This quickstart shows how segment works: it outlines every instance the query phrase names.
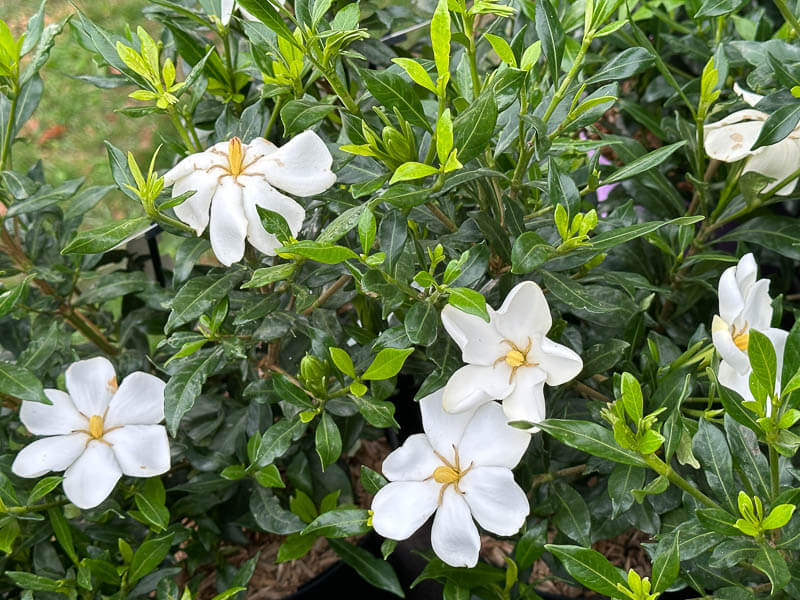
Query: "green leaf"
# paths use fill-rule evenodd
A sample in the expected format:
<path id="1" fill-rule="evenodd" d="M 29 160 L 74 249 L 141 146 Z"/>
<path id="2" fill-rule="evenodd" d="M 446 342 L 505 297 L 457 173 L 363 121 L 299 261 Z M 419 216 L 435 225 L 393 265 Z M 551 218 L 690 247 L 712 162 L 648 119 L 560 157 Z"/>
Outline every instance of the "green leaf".
<path id="1" fill-rule="evenodd" d="M 253 475 L 254 479 L 263 487 L 284 488 L 285 486 L 278 468 L 274 464 L 270 464 L 260 469 Z"/>
<path id="2" fill-rule="evenodd" d="M 466 313 L 480 317 L 485 321 L 489 323 L 489 315 L 487 310 L 485 297 L 478 291 L 462 287 L 448 288 L 448 303 L 458 309 Z"/>
<path id="3" fill-rule="evenodd" d="M 14 287 L 0 294 L 0 318 L 10 313 L 18 302 L 23 296 L 27 292 L 30 282 L 34 279 L 34 275 L 27 275 L 24 280 Z"/>
<path id="4" fill-rule="evenodd" d="M 717 242 L 738 241 L 756 244 L 793 260 L 800 260 L 800 220 L 784 216 L 775 216 L 771 215 L 752 218 L 717 240 Z"/>
<path id="5" fill-rule="evenodd" d="M 27 500 L 27 504 L 32 504 L 45 496 L 59 485 L 64 478 L 61 476 L 48 476 L 38 481 L 31 491 Z"/>
<path id="6" fill-rule="evenodd" d="M 169 332 L 181 325 L 199 317 L 208 311 L 231 291 L 244 276 L 244 271 L 240 269 L 228 269 L 212 275 L 207 275 L 191 279 L 178 290 L 171 302 L 171 312 L 165 326 L 165 332 Z"/>
<path id="7" fill-rule="evenodd" d="M 465 164 L 486 150 L 488 144 L 494 133 L 498 115 L 497 101 L 494 89 L 486 89 L 463 111 L 454 119 L 453 126 L 455 144 L 458 149 L 458 159 Z"/>
<path id="8" fill-rule="evenodd" d="M 606 178 L 602 181 L 601 185 L 605 185 L 622 181 L 640 173 L 645 172 L 659 165 L 665 161 L 676 151 L 688 143 L 684 140 L 657 149 L 636 159 L 624 166 L 614 171 Z"/>
<path id="9" fill-rule="evenodd" d="M 409 184 L 398 184 L 390 187 L 378 198 L 382 200 L 402 209 L 409 209 L 425 203 L 429 198 L 431 191 L 427 188 L 422 188 Z M 385 217 L 382 222 L 385 222 Z"/>
<path id="10" fill-rule="evenodd" d="M 361 70 L 359 72 L 367 89 L 379 103 L 390 109 L 397 109 L 408 122 L 432 131 L 431 126 L 425 114 L 423 108 L 414 88 L 400 76 L 388 70 L 379 71 Z"/>
<path id="11" fill-rule="evenodd" d="M 697 19 L 702 18 L 716 17 L 729 14 L 738 10 L 747 3 L 747 0 L 704 0 L 695 14 L 693 18 Z"/>
<path id="12" fill-rule="evenodd" d="M 58 580 L 22 571 L 5 571 L 4 575 L 10 579 L 14 584 L 23 589 L 41 592 L 59 592 L 64 593 L 69 588 L 64 580 Z"/>
<path id="13" fill-rule="evenodd" d="M 437 122 L 436 133 L 436 142 L 437 154 L 440 164 L 445 164 L 453 148 L 453 140 L 454 136 L 453 129 L 453 124 L 449 108 L 446 109 L 439 118 Z"/>
<path id="14" fill-rule="evenodd" d="M 165 496 L 163 484 L 159 478 L 150 478 L 145 483 L 144 490 L 136 494 L 135 501 L 137 508 L 146 521 L 158 531 L 166 529 L 169 523 L 170 512 L 165 505 Z"/>
<path id="15" fill-rule="evenodd" d="M 439 318 L 438 311 L 432 302 L 420 301 L 413 304 L 411 308 L 406 315 L 404 322 L 404 328 L 409 339 L 412 343 L 424 346 L 429 346 L 436 340 L 439 323 Z"/>
<path id="16" fill-rule="evenodd" d="M 399 182 L 414 180 L 430 176 L 439 173 L 439 169 L 427 164 L 412 161 L 404 163 L 396 169 L 390 180 L 390 185 Z"/>
<path id="17" fill-rule="evenodd" d="M 377 231 L 377 223 L 373 212 L 367 207 L 361 214 L 358 224 L 359 239 L 364 254 L 369 254 L 374 242 Z"/>
<path id="18" fill-rule="evenodd" d="M 331 104 L 305 99 L 298 99 L 287 102 L 280 112 L 281 120 L 283 124 L 285 137 L 291 136 L 310 128 L 321 121 L 335 110 L 335 106 Z"/>
<path id="19" fill-rule="evenodd" d="M 304 409 L 313 409 L 315 406 L 313 400 L 299 387 L 290 381 L 282 374 L 277 373 L 272 376 L 273 389 L 281 401 L 285 401 Z"/>
<path id="20" fill-rule="evenodd" d="M 555 255 L 556 250 L 537 233 L 530 231 L 526 231 L 517 237 L 512 247 L 511 257 L 512 265 L 512 273 L 519 274 L 526 274 L 535 270 Z"/>
<path id="21" fill-rule="evenodd" d="M 760 432 L 761 428 L 755 420 L 754 413 L 744 408 L 743 403 L 743 399 L 733 390 L 719 384 L 716 374 L 710 367 L 706 369 L 709 380 L 715 382 L 720 399 L 727 415 L 731 417 L 754 432 Z"/>
<path id="22" fill-rule="evenodd" d="M 570 486 L 562 482 L 558 482 L 552 486 L 552 493 L 556 500 L 558 508 L 552 522 L 557 530 L 583 545 L 587 546 L 591 544 L 590 534 L 591 528 L 591 520 L 589 509 L 581 495 Z"/>
<path id="23" fill-rule="evenodd" d="M 307 426 L 300 419 L 295 417 L 290 419 L 286 418 L 280 420 L 271 425 L 262 436 L 261 442 L 258 448 L 253 462 L 262 467 L 273 462 L 277 458 L 283 456 L 294 440 L 298 439 Z"/>
<path id="24" fill-rule="evenodd" d="M 412 58 L 393 58 L 392 62 L 402 67 L 414 82 L 434 93 L 437 93 L 436 87 L 426 69 Z"/>
<path id="25" fill-rule="evenodd" d="M 123 219 L 100 227 L 78 232 L 61 251 L 61 255 L 72 254 L 94 254 L 104 252 L 118 245 L 132 235 L 141 231 L 150 224 L 150 218 L 145 216 Z"/>
<path id="26" fill-rule="evenodd" d="M 363 390 L 355 390 L 362 392 L 354 397 L 354 402 L 358 408 L 360 413 L 369 424 L 375 427 L 383 428 L 392 427 L 397 427 L 398 425 L 394 418 L 395 406 L 392 402 L 384 401 L 379 401 L 364 395 L 366 391 L 365 385 Z M 350 388 L 355 395 L 354 386 L 362 384 L 353 383 Z"/>
<path id="27" fill-rule="evenodd" d="M 297 41 L 293 36 L 291 31 L 275 8 L 268 2 L 261 0 L 238 0 L 238 4 L 253 15 L 257 19 L 282 38 L 288 41 L 293 45 L 297 46 Z"/>
<path id="28" fill-rule="evenodd" d="M 289 243 L 292 238 L 292 234 L 289 226 L 284 216 L 277 212 L 266 209 L 260 206 L 256 206 L 257 211 L 262 225 L 267 232 L 274 235 L 281 244 Z"/>
<path id="29" fill-rule="evenodd" d="M 604 232 L 594 237 L 590 241 L 591 245 L 594 250 L 605 251 L 634 239 L 641 237 L 659 229 L 664 226 L 669 224 L 678 225 L 689 225 L 704 219 L 701 215 L 693 217 L 682 217 L 666 221 L 655 221 L 623 227 Z"/>
<path id="30" fill-rule="evenodd" d="M 766 518 L 762 521 L 761 526 L 765 530 L 781 528 L 789 522 L 796 508 L 796 506 L 792 504 L 781 504 L 774 507 Z"/>
<path id="31" fill-rule="evenodd" d="M 727 509 L 735 513 L 737 491 L 733 476 L 731 455 L 724 436 L 720 430 L 708 421 L 701 419 L 698 424 L 698 430 L 692 441 L 692 451 L 704 468 L 704 473 L 709 486 L 716 497 L 725 504 Z"/>
<path id="32" fill-rule="evenodd" d="M 451 19 L 448 7 L 448 0 L 439 0 L 431 21 L 431 26 L 430 35 L 438 77 L 440 81 L 449 76 L 450 43 L 451 41 Z"/>
<path id="33" fill-rule="evenodd" d="M 562 275 L 545 270 L 541 272 L 543 282 L 556 298 L 571 307 L 576 309 L 598 314 L 612 312 L 618 310 L 618 306 L 610 304 L 596 297 L 584 290 L 582 285 Z"/>
<path id="34" fill-rule="evenodd" d="M 758 137 L 750 149 L 752 151 L 762 147 L 778 143 L 787 137 L 795 128 L 800 120 L 800 102 L 794 102 L 776 110 L 764 123 L 761 128 Z"/>
<path id="35" fill-rule="evenodd" d="M 661 593 L 667 590 L 674 582 L 677 578 L 680 570 L 679 535 L 674 535 L 672 544 L 662 552 L 658 552 L 652 562 L 652 574 L 651 579 L 652 591 L 655 593 Z"/>
<path id="36" fill-rule="evenodd" d="M 249 508 L 258 526 L 265 531 L 281 535 L 293 534 L 302 530 L 305 524 L 297 515 L 282 507 L 279 500 L 270 489 L 262 487 L 256 487 L 250 495 Z"/>
<path id="37" fill-rule="evenodd" d="M 344 350 L 336 347 L 330 347 L 329 350 L 331 357 L 336 367 L 343 373 L 355 379 L 356 375 L 354 365 L 352 360 L 348 353 Z"/>
<path id="38" fill-rule="evenodd" d="M 339 429 L 332 417 L 327 412 L 323 412 L 320 420 L 316 428 L 315 437 L 315 444 L 316 450 L 320 458 L 323 471 L 331 464 L 337 461 L 342 452 L 342 441 Z"/>
<path id="39" fill-rule="evenodd" d="M 565 34 L 559 18 L 550 0 L 541 0 L 536 3 L 535 14 L 535 26 L 537 34 L 542 43 L 542 49 L 550 76 L 551 80 L 556 88 L 559 80 L 560 67 L 565 45 Z"/>
<path id="40" fill-rule="evenodd" d="M 575 420 L 547 419 L 537 424 L 541 429 L 553 436 L 563 443 L 593 456 L 632 466 L 646 467 L 647 465 L 641 457 L 634 453 L 620 447 L 616 442 L 611 431 L 598 424 L 587 421 Z"/>
<path id="41" fill-rule="evenodd" d="M 258 269 L 255 270 L 250 280 L 241 286 L 241 289 L 247 289 L 265 286 L 275 282 L 284 280 L 294 273 L 297 267 L 295 263 L 286 263 Z"/>
<path id="42" fill-rule="evenodd" d="M 27 369 L 19 365 L 3 361 L 0 361 L 0 388 L 3 394 L 17 398 L 24 401 L 39 402 L 50 405 L 51 403 L 44 393 L 43 386 L 37 377 Z"/>
<path id="43" fill-rule="evenodd" d="M 787 564 L 785 560 L 778 551 L 766 544 L 761 544 L 752 565 L 766 574 L 770 581 L 772 586 L 772 594 L 784 588 L 792 578 Z"/>
<path id="44" fill-rule="evenodd" d="M 362 376 L 363 380 L 384 380 L 389 379 L 397 375 L 408 357 L 414 352 L 414 348 L 403 349 L 385 348 L 380 351 Z"/>
<path id="45" fill-rule="evenodd" d="M 512 49 L 508 42 L 502 37 L 485 32 L 484 37 L 490 44 L 500 59 L 511 67 L 517 67 L 517 62 Z"/>
<path id="46" fill-rule="evenodd" d="M 302 530 L 303 535 L 311 534 L 324 536 L 330 538 L 340 538 L 364 534 L 372 528 L 368 523 L 370 517 L 368 509 L 361 509 L 338 508 L 321 514 Z"/>
<path id="47" fill-rule="evenodd" d="M 761 332 L 751 328 L 749 332 L 749 339 L 747 350 L 752 370 L 750 376 L 751 381 L 755 380 L 760 387 L 772 394 L 775 390 L 775 386 L 777 378 L 777 359 L 775 350 L 769 338 Z"/>
<path id="48" fill-rule="evenodd" d="M 307 554 L 311 549 L 318 536 L 312 535 L 305 536 L 298 533 L 289 534 L 278 549 L 276 561 L 278 563 L 294 560 Z"/>
<path id="49" fill-rule="evenodd" d="M 65 552 L 74 562 L 78 561 L 77 553 L 74 548 L 72 533 L 69 524 L 64 515 L 63 507 L 54 507 L 47 510 L 48 518 L 54 534 L 59 544 Z"/>
<path id="50" fill-rule="evenodd" d="M 277 250 L 278 254 L 285 258 L 292 258 L 299 256 L 306 258 L 325 264 L 337 264 L 353 258 L 357 259 L 358 255 L 347 247 L 326 243 L 321 243 L 317 241 L 306 240 L 285 246 Z"/>
<path id="51" fill-rule="evenodd" d="M 560 545 L 546 544 L 545 549 L 561 560 L 569 574 L 579 582 L 588 588 L 606 596 L 618 597 L 619 593 L 617 588 L 618 584 L 625 585 L 625 581 L 620 574 L 617 568 L 612 565 L 603 555 L 592 549 L 569 545 Z"/>
<path id="52" fill-rule="evenodd" d="M 724 415 L 724 426 L 731 453 L 734 459 L 746 476 L 748 481 L 758 496 L 765 497 L 770 497 L 769 466 L 766 458 L 761 452 L 756 434 L 747 427 L 737 422 L 729 412 Z"/>
<path id="53" fill-rule="evenodd" d="M 352 567 L 361 577 L 375 587 L 389 592 L 403 598 L 404 593 L 393 567 L 386 561 L 376 557 L 365 550 L 348 542 L 340 540 L 328 540 L 329 544 L 345 563 Z"/>
<path id="54" fill-rule="evenodd" d="M 176 435 L 180 422 L 185 413 L 193 407 L 196 399 L 200 394 L 207 377 L 215 371 L 220 363 L 224 352 L 221 346 L 207 352 L 200 351 L 189 357 L 179 370 L 172 375 L 165 388 L 165 417 L 168 430 L 173 437 Z"/>
<path id="55" fill-rule="evenodd" d="M 389 482 L 381 474 L 373 470 L 365 465 L 361 465 L 361 483 L 367 493 L 374 495 L 382 488 Z"/>
<path id="56" fill-rule="evenodd" d="M 604 65 L 601 70 L 586 81 L 587 86 L 611 81 L 626 79 L 649 68 L 654 64 L 655 60 L 651 53 L 646 49 L 642 47 L 631 47 L 624 50 L 616 55 Z"/>
<path id="57" fill-rule="evenodd" d="M 144 542 L 136 551 L 133 557 L 128 573 L 128 582 L 132 584 L 154 570 L 164 559 L 167 555 L 170 549 L 172 539 L 174 534 L 169 534 L 158 538 L 154 538 Z"/>

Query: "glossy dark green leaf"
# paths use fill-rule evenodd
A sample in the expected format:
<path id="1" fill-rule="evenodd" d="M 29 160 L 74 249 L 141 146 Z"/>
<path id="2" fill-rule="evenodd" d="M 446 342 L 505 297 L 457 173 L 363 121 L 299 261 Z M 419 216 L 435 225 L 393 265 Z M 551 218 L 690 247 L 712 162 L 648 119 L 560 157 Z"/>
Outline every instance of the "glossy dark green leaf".
<path id="1" fill-rule="evenodd" d="M 600 69 L 597 73 L 587 80 L 587 85 L 591 85 L 611 81 L 626 79 L 651 67 L 654 63 L 654 59 L 651 53 L 646 49 L 642 47 L 627 48 L 617 54 Z"/>
<path id="2" fill-rule="evenodd" d="M 221 361 L 223 352 L 220 346 L 213 350 L 207 351 L 200 351 L 187 358 L 179 370 L 172 375 L 165 388 L 165 417 L 168 430 L 172 436 L 176 435 L 180 422 L 186 412 L 191 409 L 200 393 L 207 377 L 216 370 Z"/>
<path id="3" fill-rule="evenodd" d="M 260 0 L 238 0 L 239 5 L 249 12 L 265 25 L 279 36 L 293 44 L 297 43 L 291 31 L 275 8 L 268 2 L 264 2 Z"/>
<path id="4" fill-rule="evenodd" d="M 458 150 L 458 158 L 461 163 L 465 164 L 486 150 L 487 145 L 493 136 L 498 114 L 498 110 L 494 94 L 490 89 L 479 95 L 469 106 L 454 119 L 453 126 L 455 145 Z"/>
<path id="5" fill-rule="evenodd" d="M 523 233 L 517 237 L 512 247 L 511 255 L 512 267 L 512 272 L 516 274 L 526 274 L 535 270 L 555 255 L 555 249 L 549 244 L 538 234 L 534 232 L 529 231 Z"/>
<path id="6" fill-rule="evenodd" d="M 761 128 L 758 137 L 750 149 L 752 151 L 762 147 L 778 143 L 786 138 L 796 127 L 800 119 L 800 101 L 797 101 L 780 108 L 770 115 Z"/>
<path id="7" fill-rule="evenodd" d="M 233 289 L 244 276 L 244 271 L 239 269 L 232 269 L 225 271 L 194 278 L 190 280 L 178 290 L 171 302 L 171 312 L 164 330 L 168 332 L 181 325 L 197 318 L 207 312 Z"/>
<path id="8" fill-rule="evenodd" d="M 289 137 L 297 134 L 317 124 L 330 114 L 336 108 L 333 105 L 312 100 L 304 99 L 291 100 L 285 104 L 281 110 L 280 115 L 284 130 L 284 136 Z"/>
<path id="9" fill-rule="evenodd" d="M 436 340 L 439 322 L 439 312 L 432 302 L 421 301 L 414 304 L 408 312 L 404 321 L 404 325 L 407 336 L 412 343 L 424 346 L 429 346 Z"/>
<path id="10" fill-rule="evenodd" d="M 772 585 L 772 594 L 781 590 L 788 584 L 791 579 L 791 574 L 785 559 L 777 550 L 766 544 L 762 544 L 759 549 L 753 562 L 753 566 L 766 574 Z"/>
<path id="11" fill-rule="evenodd" d="M 331 464 L 337 461 L 342 451 L 342 438 L 338 427 L 332 416 L 328 412 L 323 412 L 315 430 L 315 446 L 320 459 L 323 471 Z"/>
<path id="12" fill-rule="evenodd" d="M 298 439 L 305 429 L 307 425 L 296 417 L 291 419 L 285 418 L 278 421 L 271 425 L 263 435 L 254 460 L 253 462 L 263 467 L 271 463 L 277 458 L 283 456 L 294 440 Z"/>
<path id="13" fill-rule="evenodd" d="M 270 489 L 258 486 L 250 492 L 249 508 L 258 526 L 265 531 L 281 535 L 285 535 L 299 532 L 304 528 L 305 524 L 298 516 L 281 506 L 280 502 Z"/>
<path id="14" fill-rule="evenodd" d="M 29 370 L 19 365 L 4 361 L 0 361 L 0 389 L 5 395 L 17 398 L 24 401 L 39 402 L 46 404 L 52 404 L 45 395 L 42 384 L 36 376 Z"/>
<path id="15" fill-rule="evenodd" d="M 372 527 L 367 523 L 370 517 L 368 509 L 339 508 L 322 514 L 303 529 L 302 533 L 306 535 L 310 534 L 321 535 L 330 538 L 342 538 L 365 533 Z"/>
<path id="16" fill-rule="evenodd" d="M 154 570 L 166 557 L 170 549 L 172 539 L 174 534 L 170 533 L 161 537 L 151 539 L 142 543 L 134 554 L 128 573 L 128 580 L 131 584 L 140 580 L 140 579 Z"/>
<path id="17" fill-rule="evenodd" d="M 652 562 L 652 572 L 651 579 L 652 591 L 655 593 L 661 593 L 667 590 L 677 578 L 680 570 L 680 559 L 678 537 L 674 536 L 672 544 L 665 551 L 657 553 Z"/>
<path id="18" fill-rule="evenodd" d="M 392 566 L 386 561 L 376 557 L 365 550 L 346 541 L 340 540 L 328 540 L 330 545 L 343 561 L 354 569 L 361 577 L 372 585 L 379 589 L 385 590 L 402 598 L 405 597 L 402 587 Z"/>
<path id="19" fill-rule="evenodd" d="M 412 85 L 396 74 L 387 70 L 380 71 L 360 70 L 360 74 L 367 89 L 380 104 L 390 109 L 396 108 L 408 122 L 426 129 L 432 130 L 424 111 L 421 102 Z"/>
<path id="20" fill-rule="evenodd" d="M 619 594 L 616 586 L 620 584 L 625 585 L 625 581 L 620 574 L 619 570 L 615 567 L 600 553 L 589 548 L 582 548 L 577 546 L 546 544 L 545 549 L 554 555 L 563 563 L 569 574 L 579 582 L 588 588 L 606 596 L 615 597 Z"/>
<path id="21" fill-rule="evenodd" d="M 552 494 L 558 507 L 552 522 L 557 530 L 585 546 L 590 546 L 591 519 L 589 509 L 583 497 L 569 485 L 563 482 L 556 482 L 552 487 Z"/>
<path id="22" fill-rule="evenodd" d="M 537 424 L 541 429 L 553 436 L 563 443 L 593 456 L 624 464 L 642 467 L 648 466 L 640 456 L 620 447 L 614 439 L 612 431 L 596 423 L 578 420 L 554 419 L 547 419 Z"/>
<path id="23" fill-rule="evenodd" d="M 657 149 L 636 159 L 622 167 L 614 171 L 607 177 L 602 180 L 602 185 L 619 182 L 630 178 L 640 173 L 645 172 L 661 164 L 665 161 L 676 151 L 685 145 L 687 141 L 680 141 Z"/>
<path id="24" fill-rule="evenodd" d="M 541 272 L 543 282 L 556 298 L 572 308 L 598 314 L 613 312 L 619 310 L 618 306 L 608 303 L 601 299 L 596 295 L 586 291 L 582 285 L 573 280 L 561 275 L 546 270 Z"/>
<path id="25" fill-rule="evenodd" d="M 150 223 L 150 218 L 145 216 L 124 219 L 99 227 L 78 232 L 62 250 L 60 254 L 90 254 L 101 253 L 111 249 L 125 240 L 132 235 L 144 230 Z"/>
<path id="26" fill-rule="evenodd" d="M 784 216 L 767 215 L 754 217 L 717 240 L 721 242 L 730 241 L 740 241 L 758 245 L 768 249 L 793 260 L 800 260 L 800 220 Z"/>
<path id="27" fill-rule="evenodd" d="M 556 87 L 559 80 L 561 61 L 564 53 L 565 35 L 561 22 L 550 0 L 544 0 L 536 3 L 535 14 L 535 26 L 537 34 L 542 43 L 542 50 L 551 80 Z"/>
<path id="28" fill-rule="evenodd" d="M 704 475 L 715 497 L 730 511 L 737 512 L 736 498 L 738 493 L 733 476 L 731 455 L 725 437 L 717 427 L 702 418 L 698 424 L 698 430 L 692 441 L 692 451 L 704 468 Z"/>

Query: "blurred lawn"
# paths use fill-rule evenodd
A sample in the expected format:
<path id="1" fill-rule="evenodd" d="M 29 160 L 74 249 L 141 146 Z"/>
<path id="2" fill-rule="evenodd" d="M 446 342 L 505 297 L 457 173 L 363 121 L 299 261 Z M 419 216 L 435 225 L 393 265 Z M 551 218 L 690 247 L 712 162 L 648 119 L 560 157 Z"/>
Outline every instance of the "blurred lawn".
<path id="1" fill-rule="evenodd" d="M 15 169 L 25 170 L 41 157 L 48 182 L 55 184 L 80 176 L 87 176 L 87 184 L 106 184 L 111 182 L 104 140 L 108 140 L 124 151 L 133 151 L 140 163 L 145 162 L 158 142 L 157 127 L 169 127 L 169 120 L 151 115 L 143 119 L 131 119 L 113 111 L 124 105 L 142 105 L 126 97 L 134 88 L 100 89 L 73 76 L 85 74 L 107 74 L 97 67 L 92 56 L 77 43 L 68 24 L 56 41 L 49 60 L 41 73 L 45 86 L 41 104 L 20 134 L 26 140 L 15 143 L 13 155 Z M 47 24 L 76 13 L 76 5 L 91 19 L 106 29 L 122 34 L 128 24 L 134 31 L 137 24 L 153 31 L 154 23 L 145 19 L 140 12 L 146 0 L 75 0 L 74 4 L 66 0 L 48 0 L 45 10 Z M 23 32 L 28 19 L 38 8 L 40 0 L 0 0 L 0 17 L 7 21 L 16 36 Z M 138 211 L 121 193 L 111 193 L 91 216 L 91 221 L 105 221 Z"/>

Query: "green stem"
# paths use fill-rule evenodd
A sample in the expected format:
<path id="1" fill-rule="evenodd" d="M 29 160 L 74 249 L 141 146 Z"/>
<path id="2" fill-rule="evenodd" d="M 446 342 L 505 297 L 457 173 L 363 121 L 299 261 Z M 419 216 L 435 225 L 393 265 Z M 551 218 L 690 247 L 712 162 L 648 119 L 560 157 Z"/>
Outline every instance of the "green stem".
<path id="1" fill-rule="evenodd" d="M 224 45 L 226 68 L 230 87 L 231 95 L 235 94 L 235 74 L 232 57 L 232 49 L 230 41 L 230 29 L 226 28 L 222 36 Z"/>
<path id="2" fill-rule="evenodd" d="M 717 503 L 704 494 L 689 482 L 672 469 L 672 467 L 653 454 L 642 455 L 646 463 L 656 472 L 660 475 L 665 476 L 672 483 L 688 493 L 707 507 L 721 509 Z"/>
<path id="3" fill-rule="evenodd" d="M 187 119 L 187 123 L 189 126 L 189 133 L 190 133 L 195 146 L 199 151 L 202 147 L 195 125 L 190 119 Z"/>
<path id="4" fill-rule="evenodd" d="M 554 95 L 542 119 L 546 124 L 557 106 L 563 99 L 569 86 L 577 75 L 593 38 L 592 32 L 585 32 L 583 40 L 580 49 L 569 71 Z"/>
<path id="5" fill-rule="evenodd" d="M 431 201 L 425 203 L 425 205 L 433 214 L 439 221 L 453 233 L 458 231 L 458 226 L 438 207 Z"/>
<path id="6" fill-rule="evenodd" d="M 3 141 L 2 151 L 0 153 L 0 171 L 4 170 L 7 165 L 10 170 L 11 168 L 11 154 L 10 156 L 13 133 L 13 127 L 15 120 L 15 116 L 18 98 L 18 90 L 15 90 L 13 99 L 12 99 L 8 116 L 8 120 Z"/>
<path id="7" fill-rule="evenodd" d="M 799 177 L 800 177 L 800 168 L 799 168 L 782 180 L 776 183 L 771 190 L 760 197 L 762 203 L 771 198 L 780 190 L 788 184 Z"/>
<path id="8" fill-rule="evenodd" d="M 359 107 L 355 102 L 347 89 L 339 78 L 334 68 L 328 71 L 322 71 L 325 75 L 325 77 L 333 89 L 336 94 L 340 99 L 347 110 L 353 115 L 360 116 L 361 112 Z"/>
<path id="9" fill-rule="evenodd" d="M 187 150 L 191 153 L 199 152 L 202 150 L 198 147 L 195 147 L 190 138 L 186 129 L 182 123 L 176 109 L 173 107 L 169 107 L 168 112 L 170 119 L 180 136 Z"/>
<path id="10" fill-rule="evenodd" d="M 464 23 L 465 33 L 469 41 L 469 45 L 467 48 L 467 52 L 472 83 L 474 97 L 478 96 L 481 90 L 481 86 L 480 79 L 478 74 L 476 58 L 476 45 L 474 41 L 474 35 L 473 26 L 475 17 L 467 14 L 464 18 Z"/>
<path id="11" fill-rule="evenodd" d="M 769 444 L 769 451 L 770 473 L 771 498 L 774 502 L 779 493 L 779 456 L 777 451 L 772 444 Z"/>
<path id="12" fill-rule="evenodd" d="M 774 3 L 785 20 L 786 22 L 790 24 L 794 31 L 796 36 L 800 36 L 800 22 L 796 16 L 791 11 L 784 0 L 774 0 Z"/>
<path id="13" fill-rule="evenodd" d="M 274 105 L 273 110 L 271 114 L 263 135 L 264 139 L 268 139 L 272 128 L 277 119 L 284 101 L 284 96 L 279 96 Z"/>
<path id="14" fill-rule="evenodd" d="M 66 498 L 61 500 L 40 504 L 12 507 L 7 507 L 7 512 L 11 514 L 21 514 L 49 509 L 65 505 L 69 502 Z"/>

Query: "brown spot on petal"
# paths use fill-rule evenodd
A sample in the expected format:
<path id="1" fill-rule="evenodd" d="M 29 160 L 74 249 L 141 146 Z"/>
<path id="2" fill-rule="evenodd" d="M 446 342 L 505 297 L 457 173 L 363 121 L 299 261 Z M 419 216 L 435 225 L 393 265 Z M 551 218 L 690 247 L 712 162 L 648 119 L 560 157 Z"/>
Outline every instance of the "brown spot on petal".
<path id="1" fill-rule="evenodd" d="M 744 137 L 741 133 L 735 132 L 734 132 L 730 134 L 730 138 L 734 141 L 740 143 L 744 141 Z"/>
<path id="2" fill-rule="evenodd" d="M 112 378 L 108 380 L 106 385 L 109 390 L 109 391 L 113 393 L 117 391 L 118 387 L 116 376 L 113 376 Z"/>

